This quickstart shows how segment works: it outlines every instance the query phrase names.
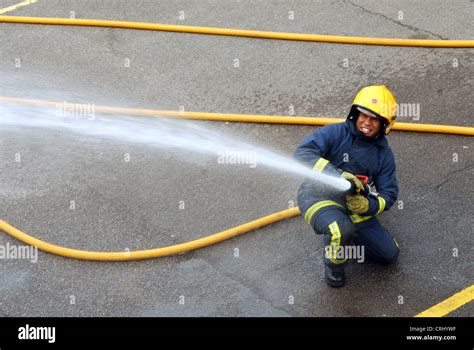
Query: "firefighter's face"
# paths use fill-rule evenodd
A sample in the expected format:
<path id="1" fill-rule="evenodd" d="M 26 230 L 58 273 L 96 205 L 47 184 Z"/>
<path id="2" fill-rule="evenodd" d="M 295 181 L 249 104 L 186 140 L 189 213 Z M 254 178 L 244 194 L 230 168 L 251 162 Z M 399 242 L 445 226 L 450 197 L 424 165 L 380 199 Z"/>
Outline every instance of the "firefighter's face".
<path id="1" fill-rule="evenodd" d="M 357 120 L 356 124 L 357 130 L 358 130 L 368 137 L 374 137 L 380 131 L 381 127 L 381 122 L 379 119 L 372 117 L 368 116 L 361 112 Z"/>

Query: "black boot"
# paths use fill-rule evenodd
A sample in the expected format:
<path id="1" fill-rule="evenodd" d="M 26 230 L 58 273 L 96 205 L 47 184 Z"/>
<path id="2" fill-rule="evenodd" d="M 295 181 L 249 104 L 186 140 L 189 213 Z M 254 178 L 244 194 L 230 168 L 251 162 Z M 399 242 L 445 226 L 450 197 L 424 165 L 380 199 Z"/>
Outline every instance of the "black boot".
<path id="1" fill-rule="evenodd" d="M 332 271 L 329 267 L 325 265 L 325 276 L 327 284 L 331 287 L 335 288 L 339 288 L 344 286 L 345 284 L 345 272 L 344 270 L 338 271 Z"/>

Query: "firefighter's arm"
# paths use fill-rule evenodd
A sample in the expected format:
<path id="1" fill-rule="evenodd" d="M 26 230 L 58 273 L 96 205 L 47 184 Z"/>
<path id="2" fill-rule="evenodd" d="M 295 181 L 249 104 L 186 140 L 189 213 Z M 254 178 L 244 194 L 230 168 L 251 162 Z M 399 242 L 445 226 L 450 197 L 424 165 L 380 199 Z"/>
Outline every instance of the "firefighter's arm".
<path id="1" fill-rule="evenodd" d="M 395 202 L 398 196 L 399 191 L 396 176 L 396 166 L 394 157 L 392 151 L 389 150 L 383 162 L 380 173 L 374 177 L 374 182 L 379 194 L 378 198 L 368 197 L 369 206 L 368 211 L 363 215 L 377 215 L 390 208 Z"/>
<path id="2" fill-rule="evenodd" d="M 295 150 L 293 155 L 295 159 L 311 167 L 313 171 L 317 171 L 329 175 L 340 175 L 340 171 L 335 167 L 325 158 L 326 154 L 329 154 L 334 136 L 332 131 L 329 125 L 318 129 L 315 133 L 314 133 L 306 137 Z"/>

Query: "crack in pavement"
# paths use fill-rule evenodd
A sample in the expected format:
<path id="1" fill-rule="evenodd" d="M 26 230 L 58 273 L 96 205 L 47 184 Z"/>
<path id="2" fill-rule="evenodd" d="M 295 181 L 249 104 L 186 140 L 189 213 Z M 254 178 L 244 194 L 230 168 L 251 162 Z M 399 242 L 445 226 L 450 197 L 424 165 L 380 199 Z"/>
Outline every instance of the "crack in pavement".
<path id="1" fill-rule="evenodd" d="M 455 170 L 447 174 L 444 180 L 442 180 L 439 184 L 435 185 L 432 189 L 428 190 L 419 189 L 419 188 L 411 190 L 411 194 L 412 198 L 410 198 L 410 200 L 416 202 L 420 200 L 423 200 L 428 196 L 439 191 L 441 188 L 443 186 L 448 182 L 452 180 L 453 175 L 458 174 L 464 171 L 468 170 L 474 166 L 474 163 L 466 166 L 460 169 Z"/>
<path id="2" fill-rule="evenodd" d="M 350 0 L 345 0 L 344 3 L 346 3 L 358 8 L 365 12 L 369 13 L 369 14 L 381 17 L 387 20 L 399 25 L 408 29 L 419 33 L 423 32 L 440 39 L 445 40 L 449 40 L 440 35 L 427 30 L 418 28 L 407 24 L 402 23 L 399 21 L 393 19 L 381 13 L 375 12 L 372 11 L 358 4 L 357 4 Z"/>
<path id="3" fill-rule="evenodd" d="M 466 170 L 474 166 L 474 163 L 472 163 L 460 169 L 458 169 L 452 172 L 447 174 L 446 178 L 439 184 L 435 187 L 436 190 L 440 190 L 442 186 L 444 186 L 447 182 L 451 180 L 452 175 L 457 174 Z"/>

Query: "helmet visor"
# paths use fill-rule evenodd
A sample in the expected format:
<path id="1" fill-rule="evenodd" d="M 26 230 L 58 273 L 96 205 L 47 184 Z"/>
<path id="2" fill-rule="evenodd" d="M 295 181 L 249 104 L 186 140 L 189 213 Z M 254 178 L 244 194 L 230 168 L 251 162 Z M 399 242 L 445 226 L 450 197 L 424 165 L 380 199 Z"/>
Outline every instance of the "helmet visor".
<path id="1" fill-rule="evenodd" d="M 384 125 L 388 124 L 388 123 L 387 119 L 369 110 L 359 106 L 356 106 L 356 109 L 360 112 L 370 117 L 379 119 Z"/>

